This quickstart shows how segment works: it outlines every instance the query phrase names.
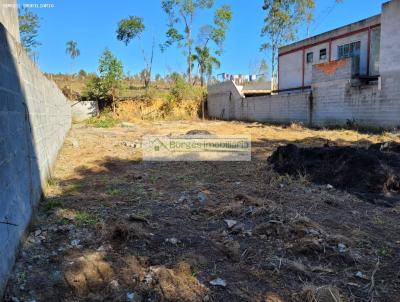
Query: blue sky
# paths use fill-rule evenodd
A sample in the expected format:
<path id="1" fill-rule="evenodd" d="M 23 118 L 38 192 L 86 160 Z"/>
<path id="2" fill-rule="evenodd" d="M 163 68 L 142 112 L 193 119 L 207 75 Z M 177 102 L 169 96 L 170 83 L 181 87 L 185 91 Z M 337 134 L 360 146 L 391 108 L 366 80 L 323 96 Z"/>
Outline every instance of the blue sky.
<path id="1" fill-rule="evenodd" d="M 127 46 L 116 40 L 116 26 L 119 20 L 130 15 L 135 15 L 143 17 L 147 28 L 143 38 L 143 46 L 148 49 L 154 34 L 157 44 L 164 42 L 167 19 L 160 6 L 160 0 L 96 0 L 49 0 L 45 1 L 29 0 L 23 0 L 18 3 L 53 3 L 56 7 L 49 9 L 32 9 L 39 15 L 41 26 L 39 32 L 39 39 L 42 44 L 37 50 L 39 54 L 39 65 L 43 71 L 56 73 L 61 72 L 68 72 L 72 70 L 71 61 L 65 52 L 66 42 L 71 39 L 77 41 L 81 54 L 76 60 L 74 71 L 81 69 L 92 72 L 96 71 L 98 60 L 103 50 L 107 47 L 124 63 L 124 71 L 133 74 L 143 69 L 143 60 L 139 48 L 135 42 Z M 260 38 L 260 30 L 263 24 L 262 0 L 216 0 L 215 8 L 225 4 L 231 5 L 233 12 L 233 19 L 228 32 L 223 54 L 220 59 L 221 67 L 216 73 L 222 72 L 247 74 L 252 72 L 259 62 L 266 55 L 259 52 L 259 48 L 264 38 Z M 344 3 L 335 5 L 335 0 L 317 0 L 317 8 L 315 12 L 315 21 L 311 27 L 311 36 L 380 13 L 383 0 L 344 0 Z M 162 54 L 157 45 L 154 61 L 154 74 L 159 73 L 164 75 L 176 70 L 183 72 L 185 68 L 185 60 L 181 50 L 173 47 Z M 196 15 L 195 27 L 212 22 L 213 11 L 203 11 Z M 304 26 L 299 29 L 298 39 L 306 38 L 306 30 Z"/>

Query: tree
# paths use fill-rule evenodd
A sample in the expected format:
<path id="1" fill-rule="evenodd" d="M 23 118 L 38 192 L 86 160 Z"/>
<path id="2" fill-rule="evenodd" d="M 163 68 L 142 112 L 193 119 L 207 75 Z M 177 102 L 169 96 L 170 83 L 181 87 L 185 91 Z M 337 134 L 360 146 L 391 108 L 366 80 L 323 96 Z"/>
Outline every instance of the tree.
<path id="1" fill-rule="evenodd" d="M 130 16 L 129 18 L 121 20 L 118 25 L 117 32 L 117 39 L 123 42 L 127 45 L 134 39 L 138 39 L 140 43 L 139 44 L 143 57 L 145 65 L 143 76 L 144 84 L 147 89 L 151 80 L 152 66 L 153 62 L 155 41 L 153 40 L 150 57 L 149 59 L 146 54 L 141 44 L 141 36 L 145 29 L 145 26 L 142 18 L 135 16 Z"/>
<path id="2" fill-rule="evenodd" d="M 212 74 L 213 68 L 214 66 L 218 68 L 220 67 L 220 63 L 217 58 L 210 55 L 210 53 L 209 49 L 205 46 L 206 47 L 197 47 L 195 48 L 196 54 L 192 54 L 192 62 L 196 62 L 197 61 L 199 67 L 200 77 L 201 86 L 203 87 L 204 85 L 204 75 L 206 74 L 209 78 Z"/>
<path id="3" fill-rule="evenodd" d="M 21 43 L 23 47 L 30 55 L 34 54 L 33 49 L 41 45 L 41 43 L 37 41 L 39 25 L 39 16 L 31 12 L 27 8 L 23 8 L 18 10 L 19 16 L 19 27 L 20 33 Z"/>
<path id="4" fill-rule="evenodd" d="M 86 90 L 86 94 L 90 97 L 94 97 L 100 99 L 106 97 L 110 97 L 113 110 L 115 113 L 115 104 L 118 91 L 122 88 L 123 72 L 123 67 L 122 62 L 115 57 L 109 49 L 105 49 L 99 61 L 99 68 L 98 66 L 99 76 L 92 77 L 87 84 Z"/>
<path id="5" fill-rule="evenodd" d="M 69 54 L 72 60 L 72 65 L 74 65 L 75 58 L 79 56 L 80 56 L 80 51 L 77 47 L 77 42 L 71 40 L 66 43 L 66 53 Z"/>
<path id="6" fill-rule="evenodd" d="M 271 59 L 271 70 L 273 82 L 273 86 L 277 76 L 277 71 L 278 51 L 281 46 L 289 42 L 294 40 L 297 32 L 297 26 L 301 23 L 306 21 L 309 25 L 313 18 L 313 13 L 315 6 L 315 0 L 264 0 L 263 10 L 266 12 L 266 16 L 264 20 L 264 25 L 261 31 L 261 36 L 267 36 L 269 40 L 268 42 L 262 44 L 260 50 L 263 51 L 270 51 Z M 339 3 L 344 1 L 342 0 L 336 0 Z"/>
<path id="7" fill-rule="evenodd" d="M 169 18 L 168 29 L 166 35 L 168 40 L 162 45 L 161 49 L 164 50 L 168 47 L 174 44 L 178 44 L 178 47 L 185 49 L 185 53 L 187 60 L 187 77 L 190 84 L 192 80 L 192 75 L 193 43 L 193 30 L 194 18 L 198 10 L 212 8 L 214 4 L 214 0 L 162 0 L 162 8 Z M 227 26 L 232 17 L 231 7 L 224 5 L 215 12 L 214 21 L 214 26 L 209 26 L 211 25 L 201 27 L 200 34 L 206 35 L 206 42 L 202 43 L 204 48 L 206 46 L 209 40 L 213 40 L 219 48 L 217 52 L 220 54 L 222 51 L 222 45 L 225 39 Z"/>

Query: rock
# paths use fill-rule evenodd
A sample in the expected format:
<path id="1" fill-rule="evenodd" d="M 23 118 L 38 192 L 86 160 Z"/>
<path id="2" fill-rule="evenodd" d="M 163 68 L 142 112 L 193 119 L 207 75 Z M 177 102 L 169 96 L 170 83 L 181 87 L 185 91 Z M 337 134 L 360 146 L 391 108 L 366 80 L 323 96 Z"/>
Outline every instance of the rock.
<path id="1" fill-rule="evenodd" d="M 180 242 L 177 238 L 171 237 L 173 238 L 169 238 L 165 239 L 165 242 L 171 243 L 171 244 L 175 245 Z"/>
<path id="2" fill-rule="evenodd" d="M 127 295 L 127 300 L 130 301 L 134 301 L 135 295 L 135 293 L 128 292 Z"/>
<path id="3" fill-rule="evenodd" d="M 121 143 L 122 145 L 128 147 L 132 148 L 136 148 L 137 146 L 138 145 L 134 142 L 131 142 L 125 141 Z"/>
<path id="4" fill-rule="evenodd" d="M 224 222 L 226 223 L 228 228 L 230 229 L 237 224 L 237 221 L 235 220 L 225 219 Z"/>
<path id="5" fill-rule="evenodd" d="M 359 271 L 355 273 L 355 277 L 366 280 L 369 280 L 367 276 L 363 273 L 360 271 Z"/>
<path id="6" fill-rule="evenodd" d="M 339 253 L 345 253 L 347 250 L 347 248 L 345 244 L 341 243 L 339 243 L 338 246 Z"/>
<path id="7" fill-rule="evenodd" d="M 218 279 L 214 279 L 209 282 L 211 285 L 216 286 L 226 287 L 227 284 L 225 280 L 220 278 L 216 278 Z"/>
<path id="8" fill-rule="evenodd" d="M 137 125 L 133 123 L 127 122 L 123 122 L 119 125 L 121 125 L 121 127 L 126 128 L 137 128 Z"/>
<path id="9" fill-rule="evenodd" d="M 76 248 L 80 248 L 81 247 L 80 243 L 81 241 L 77 239 L 71 241 L 71 246 Z"/>
<path id="10" fill-rule="evenodd" d="M 202 203 L 205 203 L 207 201 L 207 197 L 205 193 L 203 192 L 199 192 L 197 196 L 199 201 Z"/>
<path id="11" fill-rule="evenodd" d="M 43 232 L 39 229 L 34 232 L 35 237 L 37 237 Z"/>
<path id="12" fill-rule="evenodd" d="M 20 302 L 20 300 L 16 297 L 11 297 L 11 301 L 14 302 Z"/>
<path id="13" fill-rule="evenodd" d="M 335 189 L 334 188 L 332 185 L 328 184 L 327 183 L 326 188 L 329 190 Z"/>
<path id="14" fill-rule="evenodd" d="M 119 288 L 119 284 L 117 280 L 111 280 L 110 285 L 113 289 L 118 289 Z"/>

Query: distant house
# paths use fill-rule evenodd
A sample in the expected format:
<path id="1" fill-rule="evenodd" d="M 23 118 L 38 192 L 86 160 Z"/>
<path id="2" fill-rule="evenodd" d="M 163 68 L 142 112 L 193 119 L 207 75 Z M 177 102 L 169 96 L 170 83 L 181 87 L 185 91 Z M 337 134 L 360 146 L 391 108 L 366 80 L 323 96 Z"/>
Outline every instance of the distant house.
<path id="1" fill-rule="evenodd" d="M 302 88 L 308 88 L 312 83 L 312 66 L 316 64 L 325 63 L 351 57 L 353 58 L 353 73 L 362 77 L 373 77 L 379 75 L 380 40 L 381 32 L 381 15 L 377 15 L 372 17 L 303 40 L 280 48 L 279 51 L 279 57 L 278 74 L 279 82 L 278 86 L 279 90 Z M 393 35 L 398 35 L 398 32 L 393 32 Z"/>

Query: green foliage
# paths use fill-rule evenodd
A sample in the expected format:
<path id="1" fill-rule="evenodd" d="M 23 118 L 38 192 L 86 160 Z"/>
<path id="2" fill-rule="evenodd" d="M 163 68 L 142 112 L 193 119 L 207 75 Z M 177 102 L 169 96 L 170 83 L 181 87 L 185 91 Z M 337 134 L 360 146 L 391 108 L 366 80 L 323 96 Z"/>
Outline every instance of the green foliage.
<path id="1" fill-rule="evenodd" d="M 226 36 L 226 32 L 229 24 L 232 19 L 232 12 L 231 7 L 227 5 L 223 5 L 222 7 L 218 9 L 215 13 L 214 20 L 215 27 L 214 27 L 212 32 L 211 33 L 211 38 L 219 48 L 216 52 L 217 56 L 221 54 L 223 50 L 223 43 L 225 40 Z"/>
<path id="2" fill-rule="evenodd" d="M 86 98 L 94 100 L 98 100 L 106 104 L 109 100 L 108 106 L 110 102 L 114 109 L 117 96 L 119 95 L 124 86 L 122 81 L 124 76 L 122 62 L 115 57 L 107 48 L 103 53 L 99 61 L 99 65 L 98 69 L 99 73 L 99 76 L 95 75 L 91 75 L 88 80 L 83 95 Z"/>
<path id="3" fill-rule="evenodd" d="M 140 39 L 142 34 L 145 30 L 145 26 L 142 18 L 135 16 L 131 16 L 127 19 L 123 19 L 118 23 L 117 34 L 117 39 L 123 42 L 127 45 L 135 38 Z M 146 88 L 148 87 L 151 79 L 151 75 L 152 67 L 154 52 L 154 38 L 153 43 L 151 51 L 150 58 L 149 59 L 141 45 L 140 46 L 142 53 L 145 65 L 143 76 L 143 80 Z"/>
<path id="4" fill-rule="evenodd" d="M 80 51 L 77 47 L 77 42 L 71 40 L 66 43 L 66 53 L 70 55 L 70 56 L 73 61 L 76 57 L 80 56 Z"/>
<path id="5" fill-rule="evenodd" d="M 117 90 L 122 88 L 122 81 L 124 76 L 123 73 L 123 67 L 122 62 L 113 55 L 110 50 L 106 49 L 103 53 L 99 61 L 99 66 L 98 68 L 100 76 L 101 84 L 102 88 L 108 93 L 115 97 Z"/>
<path id="6" fill-rule="evenodd" d="M 217 58 L 210 55 L 210 50 L 206 47 L 197 47 L 195 48 L 196 54 L 192 55 L 192 61 L 195 62 L 197 61 L 198 63 L 200 75 L 201 85 L 203 88 L 204 84 L 204 73 L 205 75 L 206 73 L 209 78 L 212 74 L 213 68 L 214 66 L 218 68 L 220 67 L 220 63 Z"/>
<path id="7" fill-rule="evenodd" d="M 107 128 L 114 127 L 116 124 L 115 120 L 108 118 L 91 118 L 86 121 L 87 124 L 97 128 Z"/>
<path id="8" fill-rule="evenodd" d="M 177 73 L 173 73 L 168 77 L 172 83 L 167 99 L 170 104 L 187 100 L 202 100 L 204 96 L 205 92 L 204 88 L 193 86 L 187 82 L 183 76 Z"/>
<path id="9" fill-rule="evenodd" d="M 63 202 L 60 200 L 55 199 L 51 199 L 46 201 L 45 207 L 46 211 L 50 211 L 54 209 L 63 208 L 64 206 Z"/>
<path id="10" fill-rule="evenodd" d="M 85 70 L 81 69 L 78 73 L 79 76 L 82 77 L 87 77 L 87 72 Z"/>
<path id="11" fill-rule="evenodd" d="M 306 20 L 310 20 L 312 17 L 313 10 L 315 6 L 314 0 L 264 0 L 263 10 L 266 10 L 266 16 L 264 20 L 264 25 L 261 32 L 261 36 L 267 36 L 269 40 L 268 42 L 262 44 L 260 50 L 264 51 L 269 50 L 271 54 L 272 77 L 276 79 L 277 65 L 277 56 L 279 47 L 288 42 L 294 40 L 297 30 L 296 26 Z"/>
<path id="12" fill-rule="evenodd" d="M 198 10 L 203 9 L 208 9 L 212 8 L 214 4 L 214 0 L 162 0 L 162 7 L 169 19 L 168 29 L 166 33 L 166 42 L 161 46 L 161 50 L 164 50 L 174 44 L 176 44 L 181 48 L 185 48 L 185 54 L 187 58 L 188 70 L 188 81 L 191 82 L 193 62 L 192 52 L 194 44 L 193 37 L 193 30 L 194 18 Z M 199 33 L 205 40 L 202 47 L 206 47 L 209 40 L 214 42 L 217 47 L 216 54 L 219 55 L 222 53 L 222 47 L 225 39 L 227 27 L 232 17 L 232 12 L 230 6 L 224 5 L 215 12 L 214 21 L 214 26 L 209 25 L 200 27 Z"/>
<path id="13" fill-rule="evenodd" d="M 31 12 L 27 8 L 23 8 L 18 10 L 19 16 L 19 27 L 22 47 L 30 54 L 31 54 L 34 48 L 41 45 L 41 43 L 37 41 L 39 25 L 39 16 Z"/>
<path id="14" fill-rule="evenodd" d="M 142 18 L 135 16 L 130 16 L 130 17 L 126 19 L 122 19 L 118 24 L 117 33 L 117 39 L 123 42 L 127 45 L 129 44 L 131 40 L 136 38 L 140 36 L 143 32 L 145 30 L 145 26 Z"/>
<path id="15" fill-rule="evenodd" d="M 79 226 L 95 225 L 95 224 L 99 222 L 99 218 L 96 215 L 85 212 L 78 212 L 75 218 L 75 223 Z"/>

